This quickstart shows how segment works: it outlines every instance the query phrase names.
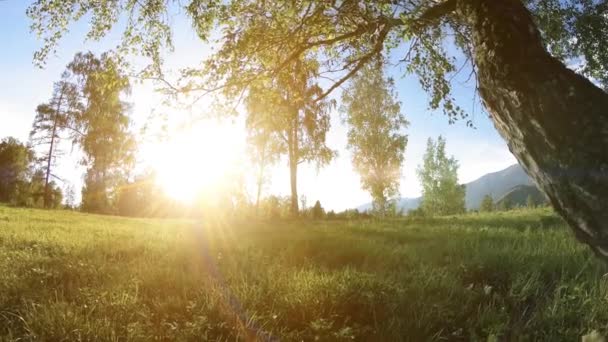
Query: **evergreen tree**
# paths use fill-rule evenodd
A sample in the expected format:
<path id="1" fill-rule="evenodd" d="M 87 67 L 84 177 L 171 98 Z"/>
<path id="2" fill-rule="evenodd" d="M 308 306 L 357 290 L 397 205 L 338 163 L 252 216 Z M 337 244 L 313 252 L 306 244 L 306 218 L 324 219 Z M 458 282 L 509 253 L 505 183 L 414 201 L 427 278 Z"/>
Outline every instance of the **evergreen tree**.
<path id="1" fill-rule="evenodd" d="M 46 150 L 40 159 L 44 173 L 44 207 L 49 208 L 54 205 L 53 194 L 55 190 L 53 189 L 51 177 L 59 179 L 56 175 L 52 173 L 52 169 L 55 165 L 58 157 L 61 153 L 59 149 L 59 144 L 62 139 L 71 138 L 74 142 L 80 133 L 74 128 L 82 109 L 76 85 L 68 81 L 69 73 L 63 72 L 61 81 L 55 83 L 52 96 L 48 103 L 40 104 L 36 110 L 36 115 L 30 135 L 30 139 L 34 146 L 45 146 Z"/>
<path id="2" fill-rule="evenodd" d="M 319 200 L 317 200 L 312 208 L 312 215 L 314 219 L 319 219 L 324 218 L 325 214 L 325 212 L 322 206 L 321 205 Z"/>

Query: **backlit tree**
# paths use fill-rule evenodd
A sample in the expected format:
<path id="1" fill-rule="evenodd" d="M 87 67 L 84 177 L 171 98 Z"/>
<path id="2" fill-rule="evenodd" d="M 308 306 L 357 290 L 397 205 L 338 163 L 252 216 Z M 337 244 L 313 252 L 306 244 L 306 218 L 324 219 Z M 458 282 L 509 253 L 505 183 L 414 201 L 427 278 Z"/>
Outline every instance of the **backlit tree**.
<path id="1" fill-rule="evenodd" d="M 219 46 L 204 70 L 197 68 L 184 70 L 185 84 L 174 88 L 178 91 L 208 91 L 222 85 L 229 88 L 246 87 L 253 78 L 277 75 L 293 60 L 305 56 L 318 59 L 323 69 L 319 72 L 328 82 L 318 97 L 323 97 L 339 87 L 375 57 L 391 50 L 398 54 L 406 72 L 415 74 L 429 97 L 429 108 L 443 110 L 450 121 L 467 116 L 453 98 L 452 83 L 460 59 L 467 62 L 484 106 L 498 130 L 519 162 L 549 198 L 557 212 L 565 218 L 580 240 L 586 242 L 599 256 L 608 257 L 608 194 L 607 169 L 608 95 L 601 87 L 608 85 L 608 33 L 605 16 L 608 5 L 602 1 L 580 0 L 399 0 L 325 1 L 189 0 L 185 1 L 127 0 L 106 1 L 70 0 L 68 6 L 57 0 L 33 0 L 28 10 L 34 32 L 42 37 L 44 43 L 34 58 L 42 64 L 71 24 L 88 14 L 90 19 L 88 38 L 102 38 L 117 22 L 126 23 L 119 54 L 135 53 L 148 57 L 152 64 L 144 71 L 162 79 L 162 50 L 172 46 L 171 7 L 182 6 L 197 34 L 204 40 L 209 40 L 213 32 L 219 32 Z M 585 61 L 579 75 L 564 64 L 574 57 Z M 260 54 L 277 56 L 274 63 L 260 63 Z"/>
<path id="2" fill-rule="evenodd" d="M 361 73 L 354 77 L 350 86 L 343 92 L 341 109 L 348 127 L 348 147 L 352 154 L 352 164 L 360 176 L 362 187 L 369 192 L 373 200 L 373 208 L 375 212 L 385 216 L 390 210 L 392 201 L 398 194 L 405 149 L 407 144 L 407 137 L 403 131 L 409 125 L 402 113 L 400 104 L 396 99 L 393 80 L 384 77 L 381 63 L 373 63 L 364 68 Z"/>

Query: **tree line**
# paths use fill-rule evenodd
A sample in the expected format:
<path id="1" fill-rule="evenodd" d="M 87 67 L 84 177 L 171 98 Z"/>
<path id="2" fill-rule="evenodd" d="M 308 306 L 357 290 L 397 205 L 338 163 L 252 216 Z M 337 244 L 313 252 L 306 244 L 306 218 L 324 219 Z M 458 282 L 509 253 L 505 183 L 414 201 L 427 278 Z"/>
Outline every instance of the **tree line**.
<path id="1" fill-rule="evenodd" d="M 37 106 L 28 144 L 23 144 L 13 139 L 5 139 L 2 152 L 7 156 L 0 162 L 1 168 L 8 170 L 2 174 L 1 200 L 19 205 L 55 208 L 60 206 L 64 196 L 59 185 L 63 180 L 55 171 L 67 145 L 82 149 L 83 157 L 79 162 L 86 168 L 79 209 L 89 212 L 128 215 L 156 215 L 160 212 L 177 212 L 176 204 L 161 193 L 153 171 L 138 175 L 133 174 L 136 150 L 136 138 L 130 129 L 129 106 L 123 99 L 130 91 L 129 79 L 109 54 L 78 53 L 54 85 L 51 99 Z M 263 188 L 268 179 L 266 172 L 269 166 L 286 156 L 290 177 L 290 216 L 300 215 L 297 178 L 299 164 L 312 161 L 319 167 L 327 165 L 337 153 L 326 145 L 326 135 L 329 129 L 329 113 L 336 105 L 335 101 L 313 101 L 321 88 L 313 82 L 317 67 L 313 61 L 303 61 L 275 82 L 256 82 L 251 89 L 246 100 L 249 155 L 256 170 L 257 195 L 255 201 L 255 211 L 263 211 L 261 206 L 271 207 L 272 216 L 282 210 L 277 197 L 272 196 L 261 204 Z M 373 197 L 375 214 L 387 215 L 393 197 L 397 194 L 407 137 L 403 132 L 408 123 L 401 112 L 394 91 L 394 82 L 384 76 L 382 61 L 379 60 L 354 81 L 350 90 L 345 92 L 340 110 L 348 127 L 348 147 L 353 153 L 353 164 L 361 176 L 361 184 Z M 74 189 L 69 189 L 68 206 L 73 206 Z M 172 210 L 160 210 L 168 205 Z M 233 203 L 233 198 L 223 201 Z"/>
<path id="2" fill-rule="evenodd" d="M 131 122 L 128 113 L 129 105 L 120 98 L 130 91 L 129 79 L 109 54 L 97 56 L 89 52 L 76 54 L 63 73 L 60 80 L 54 83 L 51 98 L 38 106 L 27 146 L 11 138 L 4 140 L 2 152 L 7 156 L 0 163 L 3 170 L 13 170 L 2 174 L 4 188 L 0 191 L 3 200 L 14 204 L 52 208 L 60 206 L 63 196 L 59 183 L 65 182 L 55 171 L 67 143 L 79 148 L 84 153 L 80 163 L 86 167 L 85 179 L 80 207 L 83 211 L 102 213 L 115 213 L 119 190 L 133 167 L 136 147 L 135 139 L 130 130 Z M 74 205 L 74 189 L 66 189 L 69 206 Z"/>
<path id="3" fill-rule="evenodd" d="M 59 184 L 64 182 L 55 170 L 67 144 L 82 149 L 84 157 L 79 162 L 86 167 L 79 209 L 88 212 L 134 216 L 164 216 L 198 212 L 168 198 L 158 186 L 153 170 L 134 176 L 136 137 L 130 130 L 129 105 L 121 99 L 130 91 L 129 79 L 109 54 L 78 53 L 54 85 L 51 98 L 38 106 L 27 146 L 13 139 L 4 139 L 0 164 L 3 170 L 0 200 L 18 205 L 57 208 L 65 201 L 66 207 L 74 207 L 75 190 L 71 187 L 64 195 Z M 302 61 L 297 68 L 288 72 L 276 82 L 267 81 L 253 84 L 246 101 L 246 125 L 250 159 L 256 171 L 256 194 L 253 212 L 270 217 L 305 216 L 320 218 L 326 214 L 318 200 L 312 209 L 299 204 L 297 185 L 297 167 L 304 162 L 314 162 L 319 168 L 330 162 L 337 154 L 326 145 L 326 135 L 329 129 L 329 113 L 336 105 L 335 101 L 316 102 L 313 95 L 321 90 L 313 81 L 317 66 L 312 61 Z M 408 139 L 405 130 L 409 124 L 401 110 L 392 78 L 385 77 L 383 60 L 378 59 L 355 76 L 343 93 L 339 110 L 348 129 L 347 144 L 355 171 L 359 174 L 362 188 L 369 192 L 373 200 L 372 214 L 381 217 L 398 215 L 397 200 Z M 445 156 L 445 140 L 440 136 L 436 144 L 429 138 L 423 166 L 418 171 L 424 189 L 422 209 L 429 215 L 459 213 L 464 209 L 463 191 L 457 181 L 457 161 Z M 284 210 L 284 201 L 278 196 L 262 197 L 264 185 L 268 182 L 268 167 L 278 162 L 286 156 L 290 177 L 289 211 Z M 244 195 L 237 190 L 226 194 L 225 199 L 216 199 L 224 206 L 222 210 L 247 202 Z M 358 212 L 332 213 L 330 217 L 358 217 Z"/>

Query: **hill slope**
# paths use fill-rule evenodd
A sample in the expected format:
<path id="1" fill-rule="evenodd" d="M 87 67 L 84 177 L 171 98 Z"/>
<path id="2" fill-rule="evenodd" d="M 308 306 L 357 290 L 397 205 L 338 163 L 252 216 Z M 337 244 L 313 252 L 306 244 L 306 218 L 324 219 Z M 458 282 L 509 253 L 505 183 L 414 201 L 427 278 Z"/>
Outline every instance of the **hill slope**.
<path id="1" fill-rule="evenodd" d="M 478 209 L 482 200 L 485 195 L 491 195 L 494 200 L 501 198 L 508 192 L 514 188 L 521 185 L 534 187 L 534 183 L 519 164 L 515 164 L 503 170 L 496 172 L 487 174 L 471 182 L 466 184 L 466 196 L 465 198 L 467 209 Z"/>
<path id="2" fill-rule="evenodd" d="M 537 205 L 542 204 L 548 202 L 545 196 L 537 187 L 528 185 L 520 185 L 513 188 L 501 197 L 496 201 L 496 205 L 500 207 L 504 201 L 509 200 L 512 206 L 520 206 L 522 207 L 527 205 L 528 196 L 531 196 L 536 206 Z"/>

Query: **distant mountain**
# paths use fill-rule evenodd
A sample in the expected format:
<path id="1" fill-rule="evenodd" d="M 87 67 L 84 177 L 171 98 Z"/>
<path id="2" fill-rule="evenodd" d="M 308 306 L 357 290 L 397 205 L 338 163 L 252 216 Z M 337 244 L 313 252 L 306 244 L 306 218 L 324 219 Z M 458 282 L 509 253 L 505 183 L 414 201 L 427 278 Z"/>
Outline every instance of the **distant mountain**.
<path id="1" fill-rule="evenodd" d="M 415 209 L 419 207 L 421 199 L 421 197 L 416 197 L 418 198 L 400 198 L 398 201 L 397 207 L 407 213 L 408 212 Z M 372 203 L 371 202 L 362 205 L 356 208 L 359 212 L 371 211 L 372 207 Z"/>
<path id="2" fill-rule="evenodd" d="M 513 206 L 526 206 L 527 202 L 528 196 L 531 196 L 533 200 L 536 205 L 543 204 L 547 202 L 546 196 L 535 186 L 527 185 L 520 185 L 513 188 L 496 201 L 497 208 L 501 206 L 502 202 L 509 200 Z"/>
<path id="3" fill-rule="evenodd" d="M 485 195 L 491 195 L 494 200 L 497 201 L 510 191 L 519 186 L 530 186 L 540 193 L 535 187 L 533 182 L 523 169 L 519 164 L 514 164 L 503 170 L 487 174 L 471 182 L 465 184 L 466 190 L 465 201 L 467 209 L 478 209 L 482 200 Z M 400 198 L 398 207 L 406 212 L 415 209 L 420 205 L 421 197 L 415 198 Z M 356 208 L 360 211 L 366 211 L 371 209 L 371 203 L 367 203 Z M 524 199 L 524 204 L 527 197 L 527 193 Z"/>
<path id="4" fill-rule="evenodd" d="M 398 203 L 398 208 L 403 211 L 407 213 L 411 210 L 417 209 L 420 205 L 422 197 L 418 197 L 416 198 L 401 198 Z"/>
<path id="5" fill-rule="evenodd" d="M 466 195 L 465 200 L 467 209 L 478 209 L 484 196 L 489 194 L 496 201 L 512 189 L 520 185 L 534 186 L 534 183 L 519 164 L 514 164 L 503 170 L 487 174 L 471 182 L 466 184 Z"/>

